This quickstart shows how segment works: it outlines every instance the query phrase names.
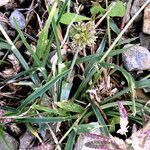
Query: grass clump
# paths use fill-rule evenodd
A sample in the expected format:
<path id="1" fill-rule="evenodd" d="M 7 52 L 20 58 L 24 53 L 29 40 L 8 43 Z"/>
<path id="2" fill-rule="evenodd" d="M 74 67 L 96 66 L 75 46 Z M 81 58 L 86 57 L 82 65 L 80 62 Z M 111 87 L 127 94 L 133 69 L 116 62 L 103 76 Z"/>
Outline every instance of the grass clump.
<path id="1" fill-rule="evenodd" d="M 91 4 L 90 8 L 94 13 L 86 17 L 80 16 L 82 6 L 77 4 L 77 8 L 72 5 L 73 2 L 67 0 L 65 1 L 55 1 L 51 4 L 46 3 L 46 9 L 47 19 L 43 27 L 38 34 L 37 42 L 32 42 L 25 36 L 25 32 L 21 30 L 16 22 L 16 27 L 17 35 L 12 41 L 8 34 L 0 23 L 0 30 L 3 35 L 0 41 L 0 49 L 4 50 L 5 55 L 0 63 L 5 69 L 5 62 L 8 54 L 12 52 L 18 60 L 21 68 L 15 75 L 8 78 L 1 78 L 0 88 L 5 99 L 1 105 L 1 110 L 5 110 L 0 117 L 1 125 L 1 129 L 5 128 L 6 124 L 14 124 L 25 123 L 27 128 L 38 140 L 41 144 L 47 141 L 42 133 L 49 130 L 55 143 L 54 145 L 55 149 L 73 149 L 76 138 L 80 132 L 87 131 L 89 122 L 98 122 L 99 127 L 104 135 L 108 135 L 117 131 L 116 125 L 119 125 L 119 121 L 121 112 L 117 101 L 121 101 L 121 105 L 127 112 L 129 124 L 135 123 L 140 126 L 144 124 L 141 118 L 150 114 L 148 102 L 144 99 L 139 99 L 136 94 L 137 89 L 149 87 L 150 81 L 149 77 L 136 81 L 130 72 L 127 72 L 121 64 L 120 59 L 120 54 L 127 49 L 122 48 L 124 44 L 135 41 L 135 37 L 122 41 L 123 36 L 135 19 L 149 2 L 147 0 L 139 10 L 121 31 L 118 27 L 118 22 L 115 22 L 113 17 L 121 17 L 113 7 L 121 7 L 121 14 L 124 14 L 124 7 L 121 2 L 111 3 L 106 2 L 106 8 L 101 8 L 104 4 L 97 7 Z M 24 51 L 17 47 L 17 41 L 21 41 Z M 8 87 L 15 94 L 5 95 Z M 57 130 L 51 130 L 50 123 L 55 123 Z M 72 21 L 68 24 L 64 15 L 68 16 Z M 86 8 L 83 12 L 86 14 Z M 105 25 L 102 21 L 106 21 Z M 42 130 L 41 126 L 45 126 Z M 100 9 L 99 11 L 94 9 Z M 82 126 L 84 128 L 78 128 Z M 73 8 L 75 9 L 73 13 Z"/>

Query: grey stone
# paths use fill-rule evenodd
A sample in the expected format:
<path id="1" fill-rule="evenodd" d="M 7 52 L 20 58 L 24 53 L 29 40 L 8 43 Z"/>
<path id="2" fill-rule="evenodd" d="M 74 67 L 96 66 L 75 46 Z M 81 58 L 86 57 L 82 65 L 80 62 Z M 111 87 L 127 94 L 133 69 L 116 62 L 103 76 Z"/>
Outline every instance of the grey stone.
<path id="1" fill-rule="evenodd" d="M 23 136 L 20 137 L 20 145 L 19 150 L 25 150 L 31 147 L 30 146 L 30 145 L 32 141 L 34 138 L 28 131 L 26 131 Z"/>
<path id="2" fill-rule="evenodd" d="M 129 49 L 127 51 L 123 52 L 122 57 L 122 58 L 124 65 L 128 71 L 134 71 L 149 70 L 150 68 L 150 54 L 149 50 L 141 46 L 129 44 L 128 44 L 123 48 L 128 48 L 129 46 Z"/>
<path id="3" fill-rule="evenodd" d="M 89 148 L 86 146 L 86 142 L 87 143 L 93 140 L 93 138 L 83 134 L 80 134 L 77 141 L 76 146 L 75 144 L 75 149 L 73 150 L 93 150 L 93 148 Z M 101 133 L 100 129 L 99 128 L 95 128 L 89 132 L 92 134 L 100 135 Z M 89 123 L 91 124 L 98 127 L 100 125 L 96 122 L 92 122 L 94 123 Z"/>
<path id="4" fill-rule="evenodd" d="M 4 134 L 6 141 L 10 148 L 10 149 L 14 150 L 18 150 L 19 146 L 19 142 L 14 138 L 7 133 L 5 131 Z M 5 144 L 1 139 L 0 141 L 0 150 L 8 150 L 7 146 Z"/>
<path id="5" fill-rule="evenodd" d="M 1 21 L 0 22 L 1 26 L 3 27 L 6 32 L 7 32 L 8 28 L 6 23 Z"/>
<path id="6" fill-rule="evenodd" d="M 15 17 L 17 24 L 18 22 L 18 26 L 21 27 L 19 28 L 23 30 L 26 26 L 26 21 L 24 16 L 20 11 L 16 10 L 12 12 L 10 18 L 9 16 L 9 20 L 11 27 L 15 29 L 15 24 L 14 19 Z"/>
<path id="7" fill-rule="evenodd" d="M 109 150 L 127 150 L 126 146 L 124 141 L 115 137 L 103 135 L 101 132 L 100 127 L 99 129 L 99 124 L 97 123 L 89 123 L 98 127 L 96 128 L 91 130 L 89 133 L 85 134 L 80 134 L 77 140 L 77 142 L 75 146 L 75 149 L 73 150 L 98 150 L 102 149 Z"/>
<path id="8" fill-rule="evenodd" d="M 145 34 L 141 32 L 139 36 L 140 40 L 140 44 L 141 46 L 146 48 L 150 50 L 150 35 Z"/>

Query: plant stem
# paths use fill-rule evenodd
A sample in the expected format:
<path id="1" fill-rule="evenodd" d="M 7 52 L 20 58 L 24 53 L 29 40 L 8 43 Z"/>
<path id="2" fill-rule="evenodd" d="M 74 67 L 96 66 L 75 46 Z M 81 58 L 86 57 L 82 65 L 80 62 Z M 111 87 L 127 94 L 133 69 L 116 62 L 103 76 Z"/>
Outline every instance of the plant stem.
<path id="1" fill-rule="evenodd" d="M 67 82 L 70 82 L 70 78 L 75 64 L 76 60 L 78 56 L 78 54 L 81 49 L 80 47 L 77 47 L 76 52 L 72 61 L 72 62 L 69 73 L 68 72 Z"/>

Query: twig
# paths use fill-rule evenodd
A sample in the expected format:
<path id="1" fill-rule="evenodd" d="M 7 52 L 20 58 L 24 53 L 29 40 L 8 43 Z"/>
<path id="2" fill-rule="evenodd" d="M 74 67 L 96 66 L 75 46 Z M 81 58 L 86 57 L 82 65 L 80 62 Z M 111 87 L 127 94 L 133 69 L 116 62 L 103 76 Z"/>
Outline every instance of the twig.
<path id="1" fill-rule="evenodd" d="M 116 3 L 117 2 L 113 2 L 111 7 L 110 8 L 103 16 L 96 24 L 95 27 L 96 29 L 107 16 L 111 11 L 115 5 Z"/>

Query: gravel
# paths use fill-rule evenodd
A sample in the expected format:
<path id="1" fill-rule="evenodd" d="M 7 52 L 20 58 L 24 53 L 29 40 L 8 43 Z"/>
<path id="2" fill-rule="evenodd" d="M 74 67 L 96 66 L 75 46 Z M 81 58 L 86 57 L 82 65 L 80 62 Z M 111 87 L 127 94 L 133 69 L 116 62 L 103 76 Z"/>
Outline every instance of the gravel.
<path id="1" fill-rule="evenodd" d="M 16 28 L 15 25 L 14 18 L 15 18 L 18 24 L 18 25 L 22 31 L 26 26 L 26 21 L 24 16 L 20 11 L 16 10 L 12 12 L 10 18 L 9 16 L 9 20 L 11 27 L 15 29 Z"/>
<path id="2" fill-rule="evenodd" d="M 129 44 L 128 43 L 125 47 L 124 45 L 124 48 L 130 47 L 129 49 L 122 54 L 122 58 L 124 65 L 128 71 L 134 71 L 149 70 L 150 68 L 150 54 L 149 50 L 141 46 Z"/>

